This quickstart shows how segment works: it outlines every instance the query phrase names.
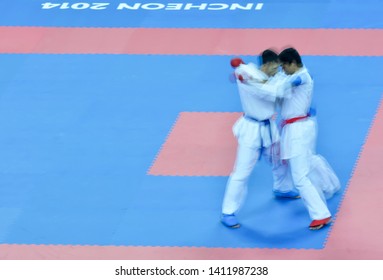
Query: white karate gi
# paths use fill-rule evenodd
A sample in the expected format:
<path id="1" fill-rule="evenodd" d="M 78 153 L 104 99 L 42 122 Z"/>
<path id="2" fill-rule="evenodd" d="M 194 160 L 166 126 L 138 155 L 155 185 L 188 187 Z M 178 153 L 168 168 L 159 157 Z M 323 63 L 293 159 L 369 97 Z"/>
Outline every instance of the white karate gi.
<path id="1" fill-rule="evenodd" d="M 235 71 L 236 76 L 242 75 L 245 79 L 244 83 L 237 80 L 238 89 L 244 114 L 233 126 L 233 132 L 238 141 L 238 145 L 235 165 L 227 183 L 222 209 L 222 214 L 232 214 L 238 211 L 246 197 L 248 180 L 255 165 L 264 149 L 270 150 L 274 145 L 278 148 L 280 137 L 279 131 L 275 121 L 271 119 L 275 112 L 275 102 L 278 94 L 283 94 L 285 90 L 278 90 L 281 88 L 277 83 L 281 80 L 272 78 L 268 83 L 260 83 L 270 78 L 253 64 L 250 63 L 248 64 L 241 64 Z M 273 189 L 282 192 L 289 192 L 294 188 L 291 180 L 286 179 L 287 170 L 285 166 L 279 164 L 272 167 L 274 182 Z M 266 119 L 270 124 L 264 122 Z"/>
<path id="2" fill-rule="evenodd" d="M 289 166 L 295 187 L 299 190 L 299 192 L 312 220 L 319 220 L 332 216 L 326 204 L 326 198 L 329 198 L 340 189 L 340 182 L 328 163 L 322 156 L 316 154 L 315 150 L 317 131 L 315 118 L 309 117 L 284 126 L 281 135 L 281 158 L 288 161 Z M 306 116 L 311 105 L 313 90 L 313 81 L 306 68 L 302 67 L 299 71 L 288 77 L 288 79 L 293 80 L 298 76 L 302 79 L 302 84 L 296 87 L 293 87 L 291 91 L 287 91 L 283 100 L 281 107 L 281 117 L 285 120 L 297 117 Z"/>

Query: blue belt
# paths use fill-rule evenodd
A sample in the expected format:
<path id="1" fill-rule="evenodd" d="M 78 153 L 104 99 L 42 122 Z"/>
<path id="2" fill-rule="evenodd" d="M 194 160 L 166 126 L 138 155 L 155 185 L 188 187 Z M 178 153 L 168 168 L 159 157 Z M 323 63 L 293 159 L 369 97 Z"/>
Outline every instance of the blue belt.
<path id="1" fill-rule="evenodd" d="M 271 131 L 270 123 L 270 119 L 262 120 L 258 120 L 252 117 L 248 116 L 244 114 L 243 117 L 248 120 L 251 121 L 256 122 L 262 125 L 268 126 L 269 135 L 270 137 L 271 143 L 273 143 L 273 139 Z M 261 147 L 263 146 L 263 142 L 261 137 L 262 144 L 261 142 Z M 260 152 L 260 158 L 261 156 L 262 152 L 261 154 Z"/>
<path id="2" fill-rule="evenodd" d="M 262 124 L 265 125 L 270 125 L 270 121 L 269 119 L 263 120 L 258 120 L 252 117 L 248 116 L 244 114 L 243 117 L 248 120 L 251 121 L 257 122 Z"/>

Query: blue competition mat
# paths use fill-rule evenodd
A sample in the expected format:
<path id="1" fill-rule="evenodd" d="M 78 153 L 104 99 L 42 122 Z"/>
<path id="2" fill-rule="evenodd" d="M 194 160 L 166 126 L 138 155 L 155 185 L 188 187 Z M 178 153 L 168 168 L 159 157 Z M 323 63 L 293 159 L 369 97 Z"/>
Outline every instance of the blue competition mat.
<path id="1" fill-rule="evenodd" d="M 223 227 L 219 221 L 221 204 L 227 177 L 187 177 L 149 176 L 147 172 L 170 131 L 179 113 L 184 111 L 207 112 L 241 112 L 235 85 L 228 82 L 230 56 L 94 55 L 2 55 L 0 59 L 0 215 L 0 242 L 12 244 L 46 244 L 221 247 L 258 248 L 323 248 L 330 227 L 315 233 L 308 231 L 309 217 L 301 202 L 275 200 L 271 193 L 271 171 L 264 162 L 257 166 L 251 178 L 249 196 L 240 216 L 244 226 L 235 232 Z M 383 84 L 380 73 L 383 58 L 361 57 L 331 57 L 305 56 L 304 61 L 316 81 L 314 102 L 317 106 L 319 129 L 318 152 L 326 157 L 340 178 L 344 192 L 380 101 Z M 49 17 L 39 18 L 41 10 L 29 8 L 38 1 L 25 1 L 30 14 L 28 19 L 22 8 L 12 24 L 48 22 Z M 103 14 L 75 19 L 71 24 L 94 24 Z M 335 214 L 343 197 L 341 193 L 329 201 L 330 210 Z M 75 11 L 63 11 L 51 24 L 55 25 L 68 22 L 65 13 Z M 279 7 L 278 1 L 268 1 L 264 5 Z M 12 19 L 0 16 L 3 25 Z M 5 4 L 11 8 L 17 4 Z M 134 20 L 126 16 L 126 22 Z M 248 61 L 256 58 L 244 57 Z"/>

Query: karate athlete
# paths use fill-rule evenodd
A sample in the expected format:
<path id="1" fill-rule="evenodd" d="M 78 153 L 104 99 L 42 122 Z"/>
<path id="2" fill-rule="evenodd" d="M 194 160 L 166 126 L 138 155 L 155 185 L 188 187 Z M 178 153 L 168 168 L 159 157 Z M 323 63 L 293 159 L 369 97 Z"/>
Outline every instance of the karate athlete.
<path id="1" fill-rule="evenodd" d="M 252 63 L 246 64 L 239 58 L 232 59 L 231 64 L 235 71 L 240 99 L 244 113 L 233 126 L 233 132 L 238 142 L 237 152 L 235 164 L 232 172 L 228 180 L 222 206 L 222 212 L 221 221 L 226 227 L 235 228 L 241 227 L 235 215 L 240 208 L 246 196 L 248 180 L 253 170 L 256 163 L 262 154 L 271 154 L 271 150 L 278 150 L 280 137 L 277 125 L 272 118 L 275 113 L 277 95 L 285 92 L 285 88 L 272 82 L 273 77 L 278 71 L 279 66 L 278 55 L 274 52 L 270 50 L 265 50 L 260 57 L 261 65 L 259 69 Z M 274 164 L 272 170 L 274 181 L 273 191 L 277 197 L 292 198 L 299 198 L 299 194 L 286 174 L 286 169 L 284 165 L 279 164 L 280 160 L 273 160 Z"/>
<path id="2" fill-rule="evenodd" d="M 281 106 L 281 116 L 283 120 L 283 125 L 280 144 L 281 159 L 286 161 L 290 169 L 294 185 L 298 189 L 299 193 L 312 221 L 308 227 L 312 230 L 316 230 L 321 228 L 331 222 L 331 214 L 327 206 L 326 199 L 332 197 L 340 188 L 340 182 L 328 163 L 322 156 L 316 154 L 315 149 L 317 131 L 315 118 L 311 117 L 309 113 L 313 92 L 313 81 L 308 71 L 302 63 L 299 53 L 293 48 L 289 48 L 282 51 L 279 55 L 283 70 L 289 79 L 293 80 L 295 85 L 290 91 L 286 91 Z"/>

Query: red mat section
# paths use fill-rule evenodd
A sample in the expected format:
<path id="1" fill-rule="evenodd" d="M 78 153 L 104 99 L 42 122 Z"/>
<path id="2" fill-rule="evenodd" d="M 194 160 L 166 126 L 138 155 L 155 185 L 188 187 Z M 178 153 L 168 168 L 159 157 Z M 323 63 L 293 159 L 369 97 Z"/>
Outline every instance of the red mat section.
<path id="1" fill-rule="evenodd" d="M 161 150 L 149 172 L 150 175 L 183 176 L 228 176 L 232 169 L 235 160 L 236 142 L 231 129 L 235 121 L 240 117 L 241 113 L 225 113 L 203 112 L 183 112 L 180 115 L 173 129 Z"/>
<path id="2" fill-rule="evenodd" d="M 295 48 L 299 49 L 301 54 L 308 55 L 364 56 L 383 56 L 383 29 L 377 29 L 203 29 L 151 28 L 61 28 L 39 27 L 0 27 L 0 53 L 34 53 L 57 54 L 167 54 L 175 55 L 179 54 L 204 55 L 233 55 L 237 54 L 248 55 L 258 54 L 264 49 L 273 47 L 279 50 L 293 43 Z"/>

